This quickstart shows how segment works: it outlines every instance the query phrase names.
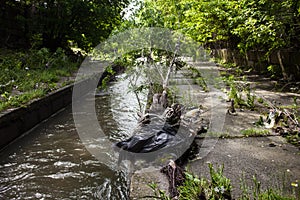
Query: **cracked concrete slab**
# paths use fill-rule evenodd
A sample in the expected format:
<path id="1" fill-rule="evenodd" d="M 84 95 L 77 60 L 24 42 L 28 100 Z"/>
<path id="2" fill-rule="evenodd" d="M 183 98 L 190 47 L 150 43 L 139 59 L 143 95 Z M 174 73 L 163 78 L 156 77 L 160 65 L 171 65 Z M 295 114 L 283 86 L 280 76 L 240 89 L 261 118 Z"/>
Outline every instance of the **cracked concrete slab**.
<path id="1" fill-rule="evenodd" d="M 224 174 L 231 180 L 233 187 L 233 198 L 236 198 L 242 193 L 239 187 L 241 183 L 241 179 L 245 174 L 245 180 L 249 185 L 253 184 L 252 177 L 256 176 L 261 183 L 263 188 L 280 188 L 289 193 L 292 189 L 291 183 L 300 180 L 300 153 L 298 148 L 288 143 L 281 136 L 273 136 L 271 137 L 257 137 L 233 139 L 219 139 L 218 141 L 206 156 L 200 159 L 196 159 L 190 162 L 188 166 L 188 170 L 199 177 L 209 177 L 209 172 L 208 163 L 212 163 L 215 167 L 219 165 L 224 165 Z M 201 151 L 207 149 L 207 146 L 199 150 Z M 200 146 L 203 141 L 198 140 Z"/>
<path id="2" fill-rule="evenodd" d="M 149 200 L 153 199 L 154 193 L 154 192 L 149 185 L 154 183 L 157 184 L 159 190 L 168 191 L 168 182 L 167 177 L 163 175 L 160 171 L 160 169 L 152 167 L 148 168 L 137 171 L 133 174 L 131 178 L 130 189 L 130 199 L 135 200 L 143 199 L 145 200 Z"/>

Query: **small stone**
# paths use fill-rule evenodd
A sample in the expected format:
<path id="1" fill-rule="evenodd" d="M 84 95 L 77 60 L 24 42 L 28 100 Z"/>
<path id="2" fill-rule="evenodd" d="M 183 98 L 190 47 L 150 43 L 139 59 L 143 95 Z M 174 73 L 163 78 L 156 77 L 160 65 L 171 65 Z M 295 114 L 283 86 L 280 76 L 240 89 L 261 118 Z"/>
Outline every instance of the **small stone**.
<path id="1" fill-rule="evenodd" d="M 37 193 L 36 192 L 35 197 L 39 199 L 42 198 L 43 195 L 39 193 Z"/>
<path id="2" fill-rule="evenodd" d="M 271 143 L 270 142 L 269 147 L 275 147 L 277 145 L 273 143 Z"/>

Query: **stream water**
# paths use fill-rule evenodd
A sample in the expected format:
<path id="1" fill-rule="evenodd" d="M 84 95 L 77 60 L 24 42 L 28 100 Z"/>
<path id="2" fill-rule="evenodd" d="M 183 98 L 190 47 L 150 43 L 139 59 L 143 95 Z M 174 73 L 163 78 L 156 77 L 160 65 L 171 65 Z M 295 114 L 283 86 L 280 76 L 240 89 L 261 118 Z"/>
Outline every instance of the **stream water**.
<path id="1" fill-rule="evenodd" d="M 126 170 L 115 169 L 100 162 L 90 154 L 82 143 L 78 135 L 74 124 L 71 106 L 70 106 L 38 126 L 0 152 L 0 199 L 128 199 L 128 193 L 127 181 L 128 173 Z M 128 92 L 128 82 L 125 80 L 110 84 L 106 92 L 98 93 L 96 100 L 96 110 L 98 119 L 102 129 L 111 141 L 117 141 L 125 138 L 129 136 L 131 131 L 136 125 L 136 113 L 138 105 L 133 94 Z"/>

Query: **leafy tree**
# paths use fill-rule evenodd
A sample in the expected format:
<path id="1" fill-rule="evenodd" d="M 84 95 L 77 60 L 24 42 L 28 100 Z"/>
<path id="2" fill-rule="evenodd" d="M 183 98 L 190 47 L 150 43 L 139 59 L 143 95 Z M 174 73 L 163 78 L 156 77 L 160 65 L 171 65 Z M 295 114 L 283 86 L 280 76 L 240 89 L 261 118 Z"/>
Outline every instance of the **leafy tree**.
<path id="1" fill-rule="evenodd" d="M 300 5 L 299 0 L 284 0 L 280 1 L 274 0 L 154 0 L 147 0 L 137 16 L 140 25 L 155 26 L 160 26 L 180 30 L 184 33 L 189 35 L 195 40 L 201 42 L 211 48 L 227 48 L 238 49 L 244 52 L 251 50 L 262 50 L 270 52 L 276 49 L 292 47 L 299 48 L 300 22 L 299 18 Z"/>
<path id="2" fill-rule="evenodd" d="M 242 0 L 239 5 L 240 13 L 237 19 L 238 21 L 237 25 L 232 31 L 232 33 L 239 37 L 241 41 L 238 45 L 239 49 L 245 51 L 253 49 L 259 49 L 269 51 L 280 48 L 292 46 L 293 45 L 291 42 L 296 39 L 293 35 L 295 34 L 296 28 L 294 21 L 296 20 L 295 16 L 298 15 L 292 7 L 295 1 L 287 0 L 279 2 L 272 0 L 254 0 L 256 1 Z"/>
<path id="3" fill-rule="evenodd" d="M 14 40 L 9 40 L 9 36 L 13 35 L 21 37 L 24 41 L 22 46 L 34 46 L 34 45 L 48 48 L 54 51 L 59 47 L 67 48 L 68 44 L 68 41 L 75 42 L 82 49 L 89 50 L 96 45 L 102 40 L 108 37 L 112 30 L 121 23 L 122 19 L 121 11 L 128 4 L 127 0 L 25 0 L 15 1 L 7 0 L 1 2 L 3 12 L 1 18 L 1 22 L 9 21 L 0 28 L 6 33 L 3 33 L 4 38 L 8 38 L 8 41 L 2 41 L 2 45 L 13 43 L 18 46 Z M 12 28 L 9 24 L 13 24 L 17 27 Z"/>

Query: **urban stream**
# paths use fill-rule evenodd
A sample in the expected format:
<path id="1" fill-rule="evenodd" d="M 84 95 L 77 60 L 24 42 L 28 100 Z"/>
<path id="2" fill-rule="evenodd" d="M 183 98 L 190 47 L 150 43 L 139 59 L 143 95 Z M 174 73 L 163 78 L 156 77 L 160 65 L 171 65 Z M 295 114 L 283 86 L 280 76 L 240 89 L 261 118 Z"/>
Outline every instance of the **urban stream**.
<path id="1" fill-rule="evenodd" d="M 102 163 L 89 153 L 81 141 L 76 130 L 74 123 L 71 106 L 69 106 L 46 121 L 42 123 L 0 152 L 0 199 L 128 199 L 128 179 L 129 171 Z M 96 96 L 96 110 L 99 123 L 104 132 L 112 142 L 119 141 L 128 137 L 137 124 L 136 112 L 138 109 L 138 104 L 133 93 L 128 92 L 128 81 L 121 79 L 122 80 L 110 84 L 105 92 L 99 92 Z"/>

